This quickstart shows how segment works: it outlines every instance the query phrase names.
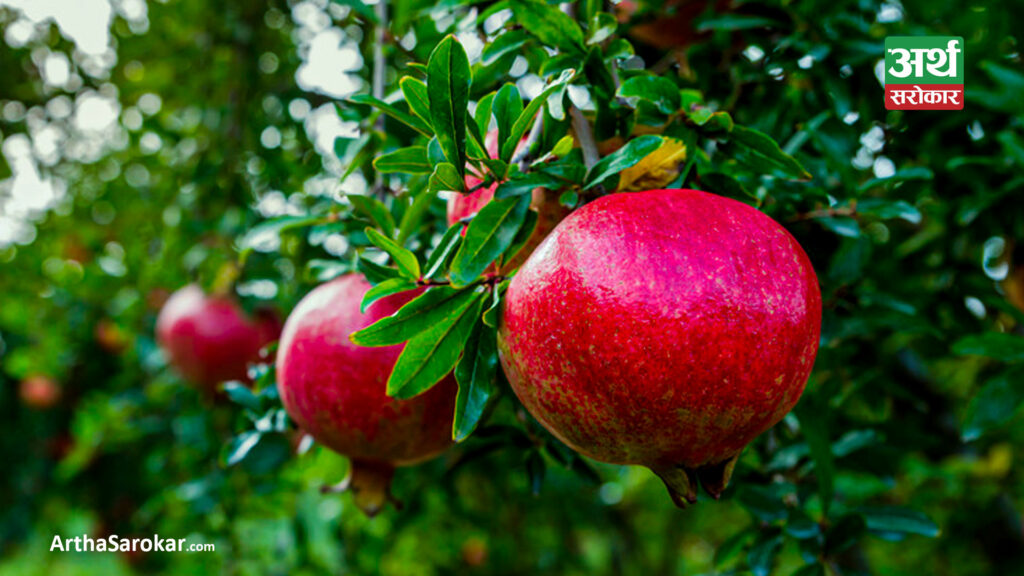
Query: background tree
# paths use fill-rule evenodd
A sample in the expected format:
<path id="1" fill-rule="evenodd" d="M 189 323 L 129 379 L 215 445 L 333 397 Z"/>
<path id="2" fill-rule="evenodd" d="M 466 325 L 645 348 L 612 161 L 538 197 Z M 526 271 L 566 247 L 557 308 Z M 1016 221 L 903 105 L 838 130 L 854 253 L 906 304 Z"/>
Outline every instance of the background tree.
<path id="1" fill-rule="evenodd" d="M 0 49 L 0 412 L 8 426 L 0 445 L 8 473 L 0 478 L 0 574 L 151 573 L 491 573 L 1014 574 L 1022 569 L 1020 430 L 1024 305 L 1024 215 L 1018 207 L 1024 156 L 1019 35 L 1011 29 L 1016 3 L 894 2 L 644 2 L 548 4 L 533 0 L 372 5 L 327 0 L 209 3 L 190 0 L 83 2 L 110 37 L 89 38 L 64 8 L 0 1 L 5 46 Z M 513 156 L 518 139 L 499 129 L 504 163 L 481 163 L 472 132 L 462 153 L 488 173 L 502 172 L 509 198 L 544 181 L 570 207 L 613 189 L 639 189 L 657 183 L 702 189 L 753 203 L 792 231 L 815 263 L 825 304 L 822 345 L 808 389 L 794 413 L 745 451 L 723 500 L 677 512 L 648 471 L 586 462 L 545 433 L 519 406 L 496 371 L 487 411 L 460 414 L 477 428 L 441 459 L 397 474 L 395 490 L 406 506 L 366 520 L 345 496 L 320 495 L 320 486 L 343 478 L 348 462 L 320 447 L 297 443 L 274 392 L 272 369 L 255 367 L 256 392 L 233 386 L 230 401 L 208 401 L 170 372 L 153 339 L 153 324 L 164 297 L 189 281 L 236 291 L 245 306 L 274 305 L 285 315 L 304 293 L 328 278 L 357 268 L 379 284 L 397 273 L 367 227 L 396 240 L 425 265 L 448 229 L 440 190 L 462 187 L 463 162 L 455 162 L 465 131 L 446 139 L 434 113 L 418 104 L 407 77 L 426 82 L 452 72 L 467 89 L 470 133 L 487 95 L 498 126 L 532 108 L 523 134 L 534 134 L 526 158 Z M 886 112 L 878 79 L 885 36 L 931 34 L 964 36 L 967 96 L 962 112 Z M 216 543 L 217 553 L 109 555 L 49 554 L 53 534 L 160 534 Z M 459 67 L 428 65 L 440 44 L 466 52 L 470 83 Z M 440 275 L 475 282 L 490 260 L 463 258 Z"/>

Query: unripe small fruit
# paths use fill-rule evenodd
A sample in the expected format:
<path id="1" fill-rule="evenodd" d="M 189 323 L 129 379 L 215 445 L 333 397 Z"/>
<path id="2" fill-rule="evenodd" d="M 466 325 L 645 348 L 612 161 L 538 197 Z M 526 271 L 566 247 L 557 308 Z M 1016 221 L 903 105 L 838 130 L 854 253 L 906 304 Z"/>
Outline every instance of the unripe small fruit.
<path id="1" fill-rule="evenodd" d="M 277 338 L 280 331 L 280 323 L 274 313 L 262 312 L 255 318 L 248 317 L 235 300 L 224 296 L 207 296 L 198 285 L 192 284 L 178 290 L 167 300 L 158 317 L 156 328 L 157 338 L 169 361 L 185 379 L 212 393 L 219 383 L 231 380 L 248 381 L 248 365 L 259 360 L 259 351 Z"/>
<path id="2" fill-rule="evenodd" d="M 451 374 L 426 392 L 408 400 L 397 400 L 386 395 L 386 384 L 404 344 L 384 347 L 361 347 L 349 341 L 349 335 L 395 312 L 420 292 L 414 291 L 400 293 L 380 299 L 369 306 L 365 314 L 360 312 L 360 303 L 370 286 L 362 276 L 349 274 L 317 287 L 301 300 L 286 321 L 277 356 L 277 381 L 282 401 L 293 420 L 321 444 L 351 459 L 350 475 L 341 486 L 354 492 L 356 504 L 368 515 L 377 513 L 390 498 L 389 486 L 394 467 L 415 464 L 436 456 L 452 444 L 452 424 L 457 386 Z"/>
<path id="3" fill-rule="evenodd" d="M 500 360 L 515 393 L 538 421 L 569 446 L 599 461 L 648 466 L 663 479 L 677 505 L 695 502 L 697 481 L 715 498 L 725 487 L 742 447 L 783 418 L 798 401 L 814 363 L 820 333 L 821 301 L 815 273 L 803 250 L 785 229 L 756 209 L 730 199 L 693 190 L 656 190 L 605 196 L 572 213 L 543 242 L 510 282 L 499 337 Z"/>

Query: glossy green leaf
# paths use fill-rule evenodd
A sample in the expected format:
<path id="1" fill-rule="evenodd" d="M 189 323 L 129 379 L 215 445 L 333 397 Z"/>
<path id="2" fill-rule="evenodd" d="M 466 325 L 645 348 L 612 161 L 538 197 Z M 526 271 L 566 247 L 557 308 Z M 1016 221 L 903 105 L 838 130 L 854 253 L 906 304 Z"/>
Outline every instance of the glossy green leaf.
<path id="1" fill-rule="evenodd" d="M 680 90 L 670 79 L 658 76 L 644 74 L 632 77 L 621 83 L 616 95 L 622 98 L 636 98 L 650 102 L 662 112 L 669 114 L 676 112 L 681 107 Z"/>
<path id="2" fill-rule="evenodd" d="M 488 94 L 479 100 L 474 115 L 474 119 L 480 131 L 485 134 L 490 130 L 492 115 L 493 101 L 497 94 L 493 92 Z"/>
<path id="3" fill-rule="evenodd" d="M 453 308 L 445 316 L 421 333 L 409 340 L 398 359 L 387 383 L 387 395 L 400 399 L 408 399 L 428 390 L 452 371 L 464 349 L 468 338 L 477 322 L 484 295 L 481 289 L 465 291 L 470 294 L 470 298 L 460 301 L 461 305 Z"/>
<path id="4" fill-rule="evenodd" d="M 965 441 L 973 441 L 995 428 L 1011 420 L 1024 403 L 1024 367 L 1014 367 L 988 380 L 968 405 L 961 435 Z"/>
<path id="5" fill-rule="evenodd" d="M 348 194 L 345 197 L 352 205 L 356 213 L 361 215 L 368 219 L 375 224 L 389 237 L 393 236 L 395 231 L 395 224 L 394 219 L 387 207 L 380 201 L 372 196 L 357 194 Z"/>
<path id="6" fill-rule="evenodd" d="M 259 412 L 262 408 L 262 404 L 258 398 L 249 387 L 237 381 L 230 381 L 222 384 L 221 389 L 233 403 L 238 404 L 254 412 Z"/>
<path id="7" fill-rule="evenodd" d="M 587 45 L 599 44 L 607 40 L 616 33 L 618 26 L 618 22 L 614 15 L 606 12 L 599 12 L 589 19 L 586 42 Z"/>
<path id="8" fill-rule="evenodd" d="M 424 278 L 431 279 L 437 277 L 441 272 L 445 270 L 456 252 L 462 240 L 462 232 L 464 228 L 463 224 L 457 222 L 447 229 L 438 244 L 431 253 L 424 268 Z"/>
<path id="9" fill-rule="evenodd" d="M 368 105 L 378 109 L 387 115 L 399 121 L 427 137 L 433 136 L 433 131 L 427 123 L 418 117 L 410 113 L 403 111 L 395 106 L 369 95 L 356 95 L 349 98 L 351 102 L 358 104 Z"/>
<path id="10" fill-rule="evenodd" d="M 360 310 L 363 313 L 375 302 L 381 299 L 394 294 L 414 289 L 418 286 L 415 282 L 406 278 L 392 278 L 379 283 L 366 292 L 361 303 Z"/>
<path id="11" fill-rule="evenodd" d="M 471 73 L 468 58 L 463 48 L 454 36 L 449 35 L 442 40 L 431 53 L 428 63 L 428 79 L 427 83 L 431 121 L 442 149 L 449 163 L 455 166 L 461 178 L 464 173 L 466 160 L 466 112 L 468 108 Z"/>
<path id="12" fill-rule="evenodd" d="M 434 170 L 427 156 L 427 148 L 423 146 L 413 146 L 399 149 L 382 155 L 375 159 L 373 163 L 374 168 L 382 173 L 429 174 Z"/>
<path id="13" fill-rule="evenodd" d="M 541 0 L 511 0 L 510 4 L 516 21 L 521 25 L 531 34 L 539 39 L 542 43 L 556 47 L 566 52 L 573 52 L 582 53 L 584 49 L 584 37 L 583 32 L 577 23 L 569 16 L 556 7 Z"/>
<path id="14" fill-rule="evenodd" d="M 524 221 L 531 198 L 527 195 L 503 200 L 493 200 L 481 209 L 470 223 L 464 240 L 451 265 L 450 278 L 457 285 L 466 285 L 474 280 L 500 255 L 509 248 Z"/>
<path id="15" fill-rule="evenodd" d="M 645 135 L 633 139 L 621 148 L 603 158 L 591 168 L 587 175 L 584 191 L 590 189 L 600 184 L 610 177 L 637 164 L 644 158 L 659 148 L 663 142 L 663 137 L 652 135 Z"/>
<path id="16" fill-rule="evenodd" d="M 515 123 L 523 112 L 523 102 L 519 92 L 514 84 L 506 83 L 497 93 L 492 103 L 493 113 L 497 121 L 498 139 L 499 150 L 504 148 L 505 141 L 507 142 Z"/>
<path id="17" fill-rule="evenodd" d="M 476 292 L 471 289 L 458 289 L 447 286 L 437 286 L 429 289 L 419 296 L 407 303 L 393 315 L 381 319 L 369 326 L 349 336 L 350 340 L 358 345 L 375 347 L 399 344 L 452 317 L 476 298 Z"/>
<path id="18" fill-rule="evenodd" d="M 407 103 L 410 109 L 413 113 L 427 124 L 431 123 L 431 116 L 429 106 L 429 97 L 426 83 L 419 79 L 407 76 L 401 79 L 400 83 L 400 88 Z"/>
<path id="19" fill-rule="evenodd" d="M 920 535 L 932 538 L 939 536 L 940 531 L 937 525 L 923 513 L 911 509 L 896 507 L 876 507 L 874 508 L 861 508 L 857 511 L 862 515 L 869 530 L 877 532 L 912 534 Z"/>
<path id="20" fill-rule="evenodd" d="M 731 141 L 742 150 L 740 160 L 751 164 L 756 167 L 766 166 L 771 168 L 773 172 L 789 178 L 807 180 L 811 179 L 811 175 L 806 170 L 796 159 L 782 151 L 779 145 L 769 136 L 759 131 L 741 126 L 735 126 L 730 133 Z"/>
<path id="21" fill-rule="evenodd" d="M 477 428 L 491 397 L 497 392 L 495 377 L 498 365 L 495 330 L 478 321 L 466 342 L 464 353 L 455 370 L 458 389 L 453 426 L 453 441 L 460 442 L 464 440 Z"/>
<path id="22" fill-rule="evenodd" d="M 420 277 L 420 268 L 418 260 L 412 252 L 406 249 L 390 238 L 384 235 L 372 228 L 366 228 L 365 232 L 368 238 L 374 245 L 383 250 L 390 255 L 404 276 L 410 279 L 415 280 Z"/>
<path id="23" fill-rule="evenodd" d="M 441 163 L 436 166 L 429 180 L 429 191 L 434 194 L 444 191 L 455 191 L 460 193 L 464 191 L 464 181 L 462 176 L 454 165 L 447 163 Z"/>
<path id="24" fill-rule="evenodd" d="M 533 123 L 535 117 L 549 96 L 570 82 L 575 76 L 575 71 L 571 69 L 562 72 L 559 77 L 544 89 L 537 97 L 530 101 L 512 127 L 506 140 L 500 151 L 500 158 L 506 162 L 510 161 L 516 147 Z"/>
<path id="25" fill-rule="evenodd" d="M 962 338 L 953 345 L 953 351 L 957 354 L 983 356 L 995 359 L 1004 362 L 1013 362 L 1024 361 L 1024 337 L 1012 334 L 997 332 L 987 332 L 987 333 L 971 335 Z"/>
<path id="26" fill-rule="evenodd" d="M 529 39 L 527 33 L 522 30 L 511 30 L 499 36 L 485 46 L 482 52 L 482 61 L 485 66 L 489 66 L 505 55 L 517 52 Z"/>
<path id="27" fill-rule="evenodd" d="M 751 571 L 754 576 L 768 576 L 771 572 L 778 552 L 782 545 L 782 536 L 769 533 L 761 536 L 752 546 L 747 556 L 747 560 Z"/>

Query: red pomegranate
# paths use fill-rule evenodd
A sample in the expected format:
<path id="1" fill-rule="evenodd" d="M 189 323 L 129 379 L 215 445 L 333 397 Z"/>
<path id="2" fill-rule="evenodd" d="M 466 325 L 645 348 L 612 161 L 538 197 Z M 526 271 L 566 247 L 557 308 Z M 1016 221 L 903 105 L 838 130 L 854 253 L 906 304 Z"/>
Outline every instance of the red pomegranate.
<path id="1" fill-rule="evenodd" d="M 379 300 L 368 307 L 366 314 L 360 313 L 360 302 L 370 286 L 362 276 L 349 274 L 317 287 L 298 304 L 286 321 L 277 356 L 277 377 L 280 394 L 286 409 L 295 422 L 323 445 L 351 459 L 350 474 L 340 488 L 352 490 L 357 505 L 368 515 L 376 514 L 390 498 L 389 485 L 395 467 L 415 464 L 436 456 L 452 444 L 452 424 L 457 386 L 451 375 L 423 394 L 407 400 L 396 400 L 385 395 L 386 383 L 404 345 L 371 348 L 358 346 L 349 340 L 350 334 L 394 313 L 416 295 L 416 291 L 399 293 Z"/>
<path id="2" fill-rule="evenodd" d="M 558 194 L 543 188 L 537 188 L 532 193 L 530 209 L 538 213 L 538 220 L 533 232 L 520 251 L 508 262 L 501 267 L 498 273 L 505 274 L 521 266 L 540 243 L 570 211 L 558 202 Z M 498 183 L 497 182 L 468 194 L 457 194 L 450 197 L 447 204 L 447 220 L 449 227 L 462 219 L 473 216 L 493 199 Z M 492 130 L 486 135 L 485 144 L 489 154 L 493 157 L 498 156 L 497 143 L 498 131 Z M 485 181 L 470 168 L 465 177 L 466 191 L 473 190 Z M 525 137 L 520 143 L 519 149 L 526 143 Z"/>
<path id="3" fill-rule="evenodd" d="M 280 323 L 274 314 L 266 311 L 257 314 L 256 318 L 249 318 L 235 300 L 228 297 L 206 295 L 198 285 L 192 284 L 178 290 L 167 300 L 158 317 L 156 327 L 157 339 L 172 365 L 189 381 L 212 393 L 220 382 L 231 380 L 248 381 L 247 370 L 250 363 L 257 361 L 262 348 L 276 339 L 280 332 Z"/>
<path id="4" fill-rule="evenodd" d="M 521 402 L 546 428 L 571 447 L 599 461 L 647 466 L 662 478 L 678 506 L 695 502 L 697 481 L 716 499 L 725 487 L 740 452 L 754 438 L 778 422 L 797 403 L 814 363 L 820 334 L 821 298 L 813 267 L 795 239 L 777 223 L 753 207 L 722 197 L 694 190 L 657 190 L 604 196 L 574 212 L 552 232 L 510 282 L 499 338 L 501 364 Z"/>

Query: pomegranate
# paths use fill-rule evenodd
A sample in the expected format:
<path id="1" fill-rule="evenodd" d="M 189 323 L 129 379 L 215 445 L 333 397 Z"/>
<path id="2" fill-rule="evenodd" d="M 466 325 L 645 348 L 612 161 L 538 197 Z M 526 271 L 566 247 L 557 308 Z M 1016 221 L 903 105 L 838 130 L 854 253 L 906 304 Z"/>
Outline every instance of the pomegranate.
<path id="1" fill-rule="evenodd" d="M 61 387 L 49 377 L 44 375 L 35 374 L 27 377 L 19 383 L 19 395 L 23 404 L 28 407 L 38 410 L 45 410 L 53 407 L 60 399 L 62 395 Z"/>
<path id="2" fill-rule="evenodd" d="M 356 504 L 368 515 L 375 515 L 391 497 L 389 485 L 395 467 L 415 464 L 436 456 L 452 444 L 452 425 L 457 385 L 451 375 L 426 392 L 406 401 L 386 396 L 386 383 L 404 345 L 371 348 L 358 346 L 349 340 L 349 335 L 395 312 L 416 295 L 417 291 L 399 293 L 374 302 L 363 315 L 359 306 L 370 285 L 360 275 L 349 274 L 317 287 L 301 300 L 286 321 L 277 356 L 277 375 L 279 391 L 286 410 L 297 424 L 323 445 L 351 459 L 350 475 L 338 487 L 353 491 Z"/>
<path id="3" fill-rule="evenodd" d="M 213 392 L 217 384 L 230 380 L 248 381 L 248 364 L 258 360 L 260 349 L 275 340 L 280 332 L 280 323 L 275 315 L 268 311 L 259 312 L 256 318 L 249 318 L 234 300 L 225 296 L 207 296 L 198 285 L 192 284 L 177 291 L 167 300 L 158 317 L 156 327 L 157 339 L 172 365 L 188 380 L 208 392 Z"/>
<path id="4" fill-rule="evenodd" d="M 797 403 L 814 363 L 820 334 L 821 298 L 815 273 L 803 250 L 789 233 L 762 212 L 734 200 L 694 190 L 655 190 L 607 195 L 583 207 L 565 219 L 539 247 L 510 282 L 499 337 L 499 354 L 504 371 L 521 402 L 547 429 L 572 448 L 599 461 L 647 466 L 662 478 L 677 506 L 695 502 L 698 481 L 716 499 L 725 488 L 743 446 L 783 418 Z"/>
<path id="5" fill-rule="evenodd" d="M 533 232 L 520 250 L 497 272 L 505 274 L 521 266 L 537 246 L 570 211 L 559 203 L 558 194 L 543 188 L 536 188 L 532 193 L 530 209 L 537 213 L 538 219 Z M 449 227 L 462 219 L 473 216 L 493 199 L 498 183 L 492 184 L 470 193 L 453 195 L 449 198 L 447 206 L 447 220 Z M 497 143 L 497 130 L 492 130 L 486 135 L 485 142 L 488 153 L 493 157 L 498 156 Z M 465 177 L 466 191 L 473 190 L 485 181 L 470 168 Z M 519 149 L 526 143 L 525 137 L 520 143 Z"/>

